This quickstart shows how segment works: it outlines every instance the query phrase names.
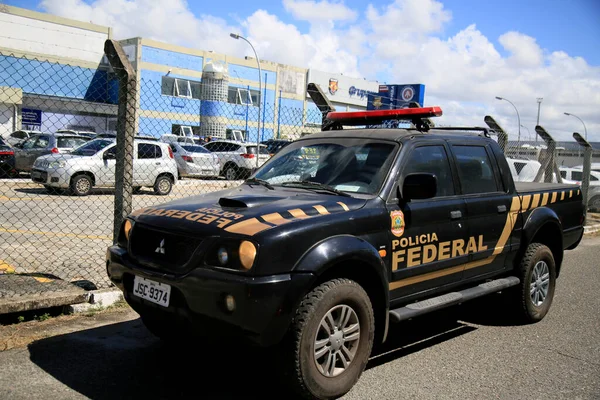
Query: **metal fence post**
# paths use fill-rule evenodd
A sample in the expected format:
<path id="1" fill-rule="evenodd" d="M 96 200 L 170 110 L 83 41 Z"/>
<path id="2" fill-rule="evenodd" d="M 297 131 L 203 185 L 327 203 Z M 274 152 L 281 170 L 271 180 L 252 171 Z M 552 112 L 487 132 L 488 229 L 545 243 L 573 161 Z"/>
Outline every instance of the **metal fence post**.
<path id="1" fill-rule="evenodd" d="M 507 152 L 508 148 L 508 134 L 504 130 L 497 122 L 493 117 L 489 116 L 485 116 L 484 121 L 491 129 L 497 133 L 498 137 L 498 143 L 504 153 L 508 156 Z"/>
<path id="2" fill-rule="evenodd" d="M 581 190 L 582 190 L 584 208 L 587 212 L 588 202 L 588 194 L 590 178 L 591 168 L 591 161 L 592 153 L 593 149 L 590 143 L 578 133 L 576 132 L 572 134 L 574 138 L 580 146 L 584 147 L 583 175 L 582 186 Z"/>
<path id="3" fill-rule="evenodd" d="M 137 83 L 135 71 L 119 42 L 110 39 L 105 42 L 104 51 L 119 81 L 119 92 L 117 126 L 115 189 L 114 208 L 113 243 L 117 241 L 119 231 L 123 220 L 132 210 L 133 151 L 136 122 L 136 87 Z"/>

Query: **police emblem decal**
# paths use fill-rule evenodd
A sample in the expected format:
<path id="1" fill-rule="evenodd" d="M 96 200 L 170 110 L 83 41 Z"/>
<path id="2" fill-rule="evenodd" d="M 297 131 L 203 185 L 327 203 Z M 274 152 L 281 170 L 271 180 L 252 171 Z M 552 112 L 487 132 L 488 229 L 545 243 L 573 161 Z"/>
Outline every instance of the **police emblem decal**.
<path id="1" fill-rule="evenodd" d="M 338 85 L 338 80 L 333 78 L 330 78 L 329 81 L 329 87 L 328 89 L 330 94 L 333 95 L 337 92 L 339 88 Z"/>
<path id="2" fill-rule="evenodd" d="M 383 105 L 382 98 L 381 96 L 375 96 L 373 101 L 372 104 L 376 109 L 378 109 Z"/>
<path id="3" fill-rule="evenodd" d="M 405 101 L 409 101 L 413 99 L 415 93 L 413 88 L 409 86 L 404 88 L 403 89 L 401 93 L 402 99 Z"/>
<path id="4" fill-rule="evenodd" d="M 394 236 L 399 237 L 403 235 L 405 226 L 404 216 L 402 211 L 398 210 L 390 212 L 391 222 L 391 231 Z"/>

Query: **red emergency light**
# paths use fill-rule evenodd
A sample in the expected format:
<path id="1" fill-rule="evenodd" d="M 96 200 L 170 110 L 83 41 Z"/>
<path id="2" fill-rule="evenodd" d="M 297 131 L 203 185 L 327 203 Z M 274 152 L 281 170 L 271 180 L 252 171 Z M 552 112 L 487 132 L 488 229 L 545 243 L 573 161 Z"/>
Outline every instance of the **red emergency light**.
<path id="1" fill-rule="evenodd" d="M 431 107 L 409 108 L 400 109 L 384 110 L 354 111 L 350 112 L 339 112 L 333 111 L 328 113 L 326 119 L 333 123 L 341 125 L 356 125 L 377 124 L 387 120 L 413 120 L 432 117 L 438 117 L 442 115 L 442 109 L 436 105 Z"/>

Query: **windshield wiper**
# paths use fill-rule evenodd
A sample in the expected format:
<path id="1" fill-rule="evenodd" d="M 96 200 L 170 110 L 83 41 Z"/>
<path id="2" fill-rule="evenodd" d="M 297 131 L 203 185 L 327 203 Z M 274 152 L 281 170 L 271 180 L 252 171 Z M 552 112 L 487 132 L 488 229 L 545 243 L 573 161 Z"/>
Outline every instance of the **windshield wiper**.
<path id="1" fill-rule="evenodd" d="M 290 182 L 285 182 L 280 185 L 284 186 L 295 187 L 299 187 L 309 189 L 315 189 L 324 190 L 338 195 L 347 197 L 351 197 L 350 195 L 333 187 L 329 185 L 317 182 L 307 181 L 288 181 Z"/>
<path id="2" fill-rule="evenodd" d="M 274 188 L 271 184 L 264 180 L 255 178 L 250 178 L 246 180 L 245 179 L 245 183 L 251 183 L 249 184 L 256 183 L 261 185 L 271 190 L 274 190 Z"/>

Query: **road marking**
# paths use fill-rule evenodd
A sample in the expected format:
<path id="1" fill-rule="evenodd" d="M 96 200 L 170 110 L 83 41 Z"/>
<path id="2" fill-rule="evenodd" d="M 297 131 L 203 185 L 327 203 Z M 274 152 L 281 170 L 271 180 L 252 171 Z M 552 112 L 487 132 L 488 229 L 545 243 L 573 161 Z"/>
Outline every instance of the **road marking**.
<path id="1" fill-rule="evenodd" d="M 4 273 L 13 273 L 15 272 L 15 268 L 12 265 L 5 261 L 1 260 L 0 261 L 0 271 L 2 271 Z"/>
<path id="2" fill-rule="evenodd" d="M 47 236 L 64 237 L 71 237 L 83 239 L 102 240 L 112 240 L 112 237 L 100 235 L 90 235 L 67 233 L 46 232 L 38 231 L 34 231 L 15 229 L 10 229 L 0 228 L 0 233 L 4 232 L 9 233 L 15 233 L 30 234 Z"/>
<path id="3" fill-rule="evenodd" d="M 35 280 L 41 283 L 45 283 L 52 282 L 53 280 L 48 278 L 42 277 L 33 277 Z"/>
<path id="4" fill-rule="evenodd" d="M 56 198 L 52 197 L 14 197 L 0 196 L 0 201 L 22 201 L 26 200 L 29 201 L 48 201 L 57 200 Z"/>

